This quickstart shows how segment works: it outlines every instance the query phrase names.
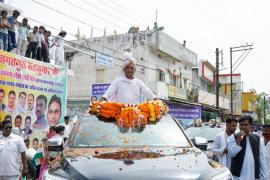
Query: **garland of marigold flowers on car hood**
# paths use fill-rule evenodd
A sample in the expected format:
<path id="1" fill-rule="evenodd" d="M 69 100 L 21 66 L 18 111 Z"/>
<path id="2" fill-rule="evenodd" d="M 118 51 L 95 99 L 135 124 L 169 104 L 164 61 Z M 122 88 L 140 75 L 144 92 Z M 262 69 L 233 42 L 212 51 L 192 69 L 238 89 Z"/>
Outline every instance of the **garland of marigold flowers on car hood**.
<path id="1" fill-rule="evenodd" d="M 168 107 L 166 104 L 159 100 L 154 100 L 156 101 L 150 101 L 140 104 L 124 104 L 112 102 L 104 101 L 95 101 L 90 104 L 89 109 L 89 113 L 92 114 L 96 115 L 104 119 L 104 120 L 109 119 L 115 119 L 118 126 L 123 127 L 129 128 L 130 127 L 137 127 L 150 123 L 154 123 L 158 122 L 160 118 L 168 112 Z"/>

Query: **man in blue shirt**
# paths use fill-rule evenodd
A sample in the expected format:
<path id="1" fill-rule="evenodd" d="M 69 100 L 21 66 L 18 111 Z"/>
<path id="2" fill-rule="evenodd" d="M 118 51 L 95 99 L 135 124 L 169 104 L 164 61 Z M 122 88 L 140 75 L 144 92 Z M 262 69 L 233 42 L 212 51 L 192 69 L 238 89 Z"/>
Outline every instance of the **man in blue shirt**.
<path id="1" fill-rule="evenodd" d="M 10 53 L 13 49 L 17 48 L 16 36 L 15 32 L 16 28 L 16 26 L 18 23 L 17 19 L 20 15 L 20 13 L 16 10 L 14 10 L 12 16 L 8 17 L 8 21 L 12 28 L 8 30 L 8 50 Z"/>

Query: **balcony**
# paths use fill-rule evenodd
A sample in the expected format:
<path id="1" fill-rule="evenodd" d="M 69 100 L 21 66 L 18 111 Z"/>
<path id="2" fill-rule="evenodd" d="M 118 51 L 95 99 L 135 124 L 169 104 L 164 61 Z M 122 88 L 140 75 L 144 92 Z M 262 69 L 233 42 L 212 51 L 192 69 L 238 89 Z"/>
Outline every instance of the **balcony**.
<path id="1" fill-rule="evenodd" d="M 154 94 L 156 94 L 158 98 L 164 99 L 168 99 L 168 90 L 167 86 L 165 82 L 157 81 L 151 81 L 150 83 L 149 81 L 149 86 L 151 90 L 152 90 Z"/>
<path id="2" fill-rule="evenodd" d="M 198 99 L 199 103 L 206 104 L 212 106 L 216 106 L 216 95 L 205 91 L 199 90 L 199 97 Z M 219 107 L 225 109 L 229 109 L 229 99 L 223 97 L 219 97 Z"/>
<path id="3" fill-rule="evenodd" d="M 168 88 L 168 96 L 174 98 L 185 100 L 187 100 L 187 98 L 186 89 L 178 87 L 172 86 L 169 85 Z"/>
<path id="4" fill-rule="evenodd" d="M 163 53 L 167 55 L 169 55 L 178 60 L 190 66 L 196 66 L 197 64 L 197 54 L 188 49 L 182 44 L 175 39 L 166 34 L 167 33 L 162 32 L 158 31 L 160 32 L 156 32 L 151 36 L 150 43 L 150 47 L 154 49 L 159 51 L 162 54 Z"/>

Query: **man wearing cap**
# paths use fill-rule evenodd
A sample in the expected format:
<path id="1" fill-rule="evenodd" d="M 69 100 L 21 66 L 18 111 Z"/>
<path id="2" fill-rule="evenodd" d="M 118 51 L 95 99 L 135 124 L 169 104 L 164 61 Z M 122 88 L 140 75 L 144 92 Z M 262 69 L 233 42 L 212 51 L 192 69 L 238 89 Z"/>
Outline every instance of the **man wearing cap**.
<path id="1" fill-rule="evenodd" d="M 151 90 L 140 80 L 134 77 L 134 74 L 136 70 L 136 66 L 135 68 L 136 63 L 135 58 L 132 57 L 130 53 L 127 52 L 123 55 L 125 56 L 125 60 L 123 66 L 123 75 L 120 77 L 114 80 L 108 89 L 102 97 L 103 100 L 115 101 L 116 102 L 130 104 L 138 104 L 140 95 L 143 94 L 148 100 L 152 100 L 157 99 L 157 96 L 153 94 Z"/>
<path id="2" fill-rule="evenodd" d="M 27 149 L 22 138 L 19 136 L 12 133 L 12 122 L 9 120 L 4 120 L 2 123 L 2 129 L 3 133 L 0 137 L 0 179 L 3 180 L 13 180 L 19 179 L 19 178 L 21 174 L 21 160 L 23 165 L 22 174 L 24 176 L 26 176 L 28 172 L 27 163 L 25 155 L 25 152 Z"/>
<path id="3" fill-rule="evenodd" d="M 270 180 L 270 124 L 268 125 L 264 125 L 263 127 L 263 131 L 262 133 L 265 146 L 265 158 L 267 170 L 267 174 L 265 180 Z"/>

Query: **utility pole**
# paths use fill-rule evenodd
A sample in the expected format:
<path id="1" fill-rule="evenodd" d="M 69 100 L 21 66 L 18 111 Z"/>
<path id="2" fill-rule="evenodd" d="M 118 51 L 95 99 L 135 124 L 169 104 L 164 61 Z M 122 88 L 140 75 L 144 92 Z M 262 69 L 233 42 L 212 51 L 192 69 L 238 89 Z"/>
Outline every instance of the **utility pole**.
<path id="1" fill-rule="evenodd" d="M 266 121 L 266 96 L 264 94 L 264 124 Z"/>
<path id="2" fill-rule="evenodd" d="M 231 104 L 231 113 L 233 116 L 233 73 L 239 66 L 250 52 L 250 51 L 255 48 L 253 48 L 253 42 L 252 44 L 248 44 L 235 47 L 230 47 L 230 82 L 231 92 L 230 96 L 231 100 L 230 106 Z M 236 62 L 233 65 L 233 59 L 232 54 L 233 52 L 237 52 L 239 51 L 243 51 L 242 55 L 238 58 Z M 233 71 L 233 67 L 235 66 L 236 64 L 236 66 Z"/>
<path id="3" fill-rule="evenodd" d="M 216 85 L 216 108 L 219 113 L 219 50 L 220 49 L 216 48 L 216 74 L 215 72 L 216 76 L 216 83 L 215 81 Z"/>
<path id="4" fill-rule="evenodd" d="M 232 47 L 230 47 L 230 84 L 231 94 L 230 92 L 231 97 L 230 95 L 231 101 L 231 115 L 233 115 L 233 87 L 232 89 L 233 81 L 232 71 L 233 73 L 232 68 Z"/>

